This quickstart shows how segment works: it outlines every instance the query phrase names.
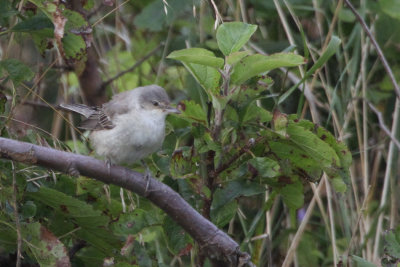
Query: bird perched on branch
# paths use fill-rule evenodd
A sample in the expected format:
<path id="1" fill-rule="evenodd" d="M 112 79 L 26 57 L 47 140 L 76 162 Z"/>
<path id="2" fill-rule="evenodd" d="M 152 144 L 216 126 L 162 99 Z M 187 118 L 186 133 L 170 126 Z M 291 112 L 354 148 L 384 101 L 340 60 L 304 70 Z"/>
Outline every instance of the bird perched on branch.
<path id="1" fill-rule="evenodd" d="M 78 113 L 87 118 L 81 122 L 79 128 L 91 131 L 89 138 L 94 149 L 97 154 L 106 158 L 109 163 L 119 164 L 124 163 L 133 163 L 138 161 L 160 149 L 164 139 L 165 133 L 165 120 L 167 115 L 171 113 L 180 113 L 180 111 L 170 105 L 170 101 L 168 95 L 162 87 L 155 85 L 149 85 L 120 93 L 113 96 L 112 100 L 102 105 L 102 107 L 91 107 L 79 104 L 66 105 L 66 104 L 59 105 L 64 109 Z"/>

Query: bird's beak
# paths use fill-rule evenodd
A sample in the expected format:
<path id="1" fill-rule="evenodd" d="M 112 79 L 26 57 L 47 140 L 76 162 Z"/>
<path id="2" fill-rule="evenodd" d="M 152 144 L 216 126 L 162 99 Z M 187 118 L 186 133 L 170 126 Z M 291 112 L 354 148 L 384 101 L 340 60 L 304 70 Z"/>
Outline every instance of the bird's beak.
<path id="1" fill-rule="evenodd" d="M 168 106 L 163 110 L 168 113 L 180 114 L 182 112 L 176 108 L 175 108 L 171 106 Z"/>

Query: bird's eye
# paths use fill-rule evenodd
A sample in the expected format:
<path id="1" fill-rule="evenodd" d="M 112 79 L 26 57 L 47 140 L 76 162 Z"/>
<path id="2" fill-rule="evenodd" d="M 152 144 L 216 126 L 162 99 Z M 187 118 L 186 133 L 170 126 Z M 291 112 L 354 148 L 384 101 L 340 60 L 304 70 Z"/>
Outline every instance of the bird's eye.
<path id="1" fill-rule="evenodd" d="M 159 102 L 158 101 L 154 101 L 152 102 L 154 106 L 159 106 Z"/>

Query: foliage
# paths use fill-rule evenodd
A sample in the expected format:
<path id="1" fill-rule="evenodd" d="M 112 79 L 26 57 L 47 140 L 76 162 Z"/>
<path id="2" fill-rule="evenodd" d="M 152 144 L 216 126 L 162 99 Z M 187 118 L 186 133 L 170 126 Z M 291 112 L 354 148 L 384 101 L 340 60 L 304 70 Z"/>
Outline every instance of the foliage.
<path id="1" fill-rule="evenodd" d="M 139 62 L 136 68 L 111 82 L 106 94 L 155 83 L 165 87 L 183 114 L 168 117 L 165 141 L 162 150 L 146 160 L 153 174 L 182 195 L 184 199 L 221 229 L 229 233 L 240 245 L 240 250 L 249 252 L 256 266 L 264 266 L 269 256 L 277 267 L 288 257 L 295 232 L 300 237 L 296 260 L 299 265 L 324 266 L 350 262 L 356 266 L 372 266 L 379 261 L 386 267 L 399 262 L 399 229 L 386 231 L 381 242 L 374 237 L 390 224 L 376 221 L 390 210 L 386 202 L 379 201 L 390 181 L 381 182 L 386 171 L 388 179 L 396 173 L 397 150 L 385 149 L 390 141 L 375 115 L 368 114 L 367 102 L 378 107 L 387 125 L 392 121 L 395 96 L 391 82 L 384 71 L 351 12 L 344 8 L 335 13 L 336 3 L 316 1 L 273 1 L 249 0 L 245 8 L 240 1 L 220 1 L 215 7 L 205 1 L 168 0 L 116 2 L 117 10 L 111 1 L 87 1 L 79 8 L 66 2 L 0 0 L 0 87 L 1 135 L 92 156 L 86 133 L 77 136 L 64 120 L 43 107 L 26 107 L 26 103 L 54 103 L 63 99 L 78 101 L 83 98 L 79 93 L 85 83 L 100 84 L 99 94 L 105 93 L 100 81 L 106 81 Z M 90 266 L 113 264 L 117 266 L 151 266 L 196 265 L 209 266 L 195 241 L 173 220 L 145 199 L 117 187 L 83 177 L 75 178 L 41 168 L 0 161 L 0 264 L 16 260 L 18 234 L 22 239 L 23 264 Z M 376 30 L 376 36 L 398 77 L 398 46 L 400 21 L 395 0 L 367 1 L 359 9 Z M 277 8 L 293 19 L 286 27 L 280 26 L 286 19 Z M 99 65 L 88 70 L 93 62 L 92 52 L 97 54 Z M 372 247 L 379 254 L 365 259 L 360 255 L 373 255 Z M 398 185 L 393 179 L 390 187 L 395 191 Z M 162 42 L 163 49 L 150 52 Z M 319 10 L 326 16 L 326 22 L 321 20 Z M 305 215 L 308 207 L 312 210 L 312 216 Z M 144 171 L 141 166 L 134 165 L 135 170 Z M 393 196 L 391 206 L 397 207 Z M 299 227 L 305 221 L 307 228 Z"/>

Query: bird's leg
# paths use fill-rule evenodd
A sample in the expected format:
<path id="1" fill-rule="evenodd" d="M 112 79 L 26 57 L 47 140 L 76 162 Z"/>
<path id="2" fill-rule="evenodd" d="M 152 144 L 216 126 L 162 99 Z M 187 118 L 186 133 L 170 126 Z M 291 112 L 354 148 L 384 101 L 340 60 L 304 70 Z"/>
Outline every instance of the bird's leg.
<path id="1" fill-rule="evenodd" d="M 107 157 L 105 162 L 107 167 L 108 173 L 108 175 L 110 175 L 111 161 L 108 157 Z"/>
<path id="2" fill-rule="evenodd" d="M 76 166 L 77 165 L 73 162 L 69 162 L 67 168 L 67 173 L 72 176 L 75 177 L 79 177 L 80 175 L 80 173 Z"/>
<path id="3" fill-rule="evenodd" d="M 141 160 L 142 165 L 144 166 L 146 170 L 145 171 L 144 178 L 146 182 L 146 186 L 144 194 L 146 196 L 148 196 L 148 191 L 150 184 L 150 179 L 151 181 L 152 174 L 148 166 L 145 162 L 144 160 Z"/>

